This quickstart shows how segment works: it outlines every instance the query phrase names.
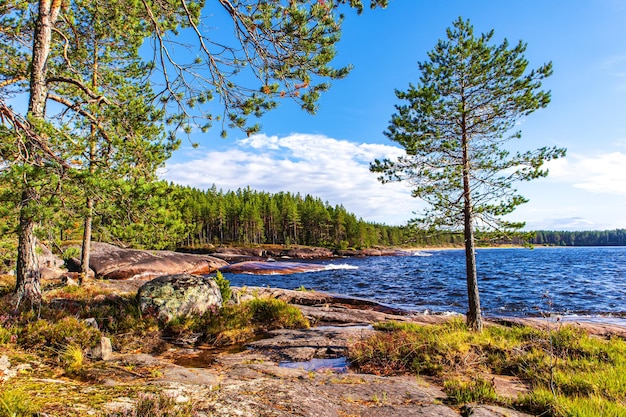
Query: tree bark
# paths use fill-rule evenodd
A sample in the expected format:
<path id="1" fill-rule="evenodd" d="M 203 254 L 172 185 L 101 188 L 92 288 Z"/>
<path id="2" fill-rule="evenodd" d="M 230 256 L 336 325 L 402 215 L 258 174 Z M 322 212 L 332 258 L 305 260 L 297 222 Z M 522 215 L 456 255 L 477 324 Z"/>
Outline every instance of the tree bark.
<path id="1" fill-rule="evenodd" d="M 31 305 L 39 304 L 41 299 L 40 282 L 40 272 L 35 250 L 36 240 L 34 233 L 36 221 L 36 206 L 38 198 L 38 194 L 32 183 L 32 174 L 26 173 L 20 209 L 20 221 L 18 243 L 18 256 L 16 270 L 16 292 L 18 299 L 18 306 L 24 300 L 29 301 Z M 33 41 L 28 112 L 31 120 L 43 120 L 45 116 L 45 108 L 48 90 L 46 84 L 46 64 L 49 56 L 52 34 L 52 28 L 57 19 L 61 4 L 61 0 L 40 0 Z M 33 156 L 36 150 L 32 143 L 26 142 L 27 152 Z"/>
<path id="2" fill-rule="evenodd" d="M 31 308 L 39 304 L 41 300 L 40 277 L 39 267 L 36 256 L 36 238 L 34 232 L 35 222 L 32 215 L 28 210 L 32 203 L 37 197 L 35 191 L 32 187 L 26 187 L 22 192 L 22 198 L 20 214 L 20 221 L 18 247 L 18 255 L 16 269 L 16 283 L 17 307 L 19 307 L 22 301 L 28 302 Z"/>
<path id="3" fill-rule="evenodd" d="M 86 206 L 87 214 L 84 220 L 84 229 L 82 245 L 81 252 L 81 273 L 79 277 L 79 285 L 88 277 L 90 258 L 90 251 L 92 235 L 92 225 L 94 200 L 92 197 L 88 197 L 86 201 Z"/>
<path id="4" fill-rule="evenodd" d="M 472 222 L 473 218 L 471 211 L 471 207 L 466 201 L 464 209 L 464 233 L 465 247 L 466 269 L 468 300 L 467 325 L 473 330 L 480 332 L 483 328 L 482 316 L 477 278 L 477 273 L 475 251 L 475 245 Z"/>
<path id="5" fill-rule="evenodd" d="M 480 302 L 477 278 L 477 273 L 475 251 L 475 245 L 473 225 L 473 213 L 471 197 L 470 171 L 469 144 L 469 139 L 466 131 L 465 116 L 462 122 L 463 127 L 462 148 L 463 172 L 464 222 L 464 234 L 465 250 L 468 299 L 468 311 L 466 317 L 468 327 L 473 330 L 481 332 L 483 328 L 482 316 Z"/>
<path id="6" fill-rule="evenodd" d="M 90 254 L 92 235 L 92 229 L 94 206 L 94 198 L 89 194 L 92 190 L 85 190 L 88 196 L 86 200 L 86 215 L 84 219 L 84 223 L 83 238 L 81 252 L 81 272 L 79 276 L 79 286 L 87 278 L 90 268 Z M 93 123 L 91 126 L 91 133 L 89 147 L 89 173 L 91 177 L 95 173 L 96 161 L 96 137 L 97 131 L 96 127 Z M 94 53 L 92 69 L 93 70 L 91 87 L 94 92 L 97 92 L 98 82 L 98 70 L 99 66 L 98 53 L 98 42 L 94 41 Z"/>

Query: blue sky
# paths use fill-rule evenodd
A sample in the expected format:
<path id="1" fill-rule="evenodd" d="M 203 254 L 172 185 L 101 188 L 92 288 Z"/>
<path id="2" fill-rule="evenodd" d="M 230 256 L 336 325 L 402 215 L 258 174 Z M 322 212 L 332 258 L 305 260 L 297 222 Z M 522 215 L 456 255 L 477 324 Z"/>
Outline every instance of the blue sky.
<path id="1" fill-rule="evenodd" d="M 580 230 L 626 228 L 626 19 L 626 3 L 622 0 L 514 1 L 453 0 L 448 1 L 392 0 L 386 10 L 367 10 L 360 16 L 348 9 L 335 65 L 354 64 L 354 70 L 346 79 L 335 81 L 330 91 L 323 95 L 318 113 L 313 116 L 303 112 L 294 103 L 286 102 L 260 120 L 263 127 L 260 134 L 249 138 L 234 130 L 227 139 L 219 139 L 219 129 L 192 138 L 201 145 L 193 150 L 186 140 L 161 173 L 163 178 L 179 183 L 204 188 L 214 185 L 225 190 L 248 186 L 270 192 L 287 191 L 311 194 L 333 204 L 341 204 L 364 220 L 401 225 L 423 207 L 404 184 L 380 184 L 367 167 L 374 158 L 398 155 L 402 150 L 383 135 L 397 102 L 393 89 L 405 89 L 419 78 L 417 62 L 422 61 L 457 17 L 469 18 L 478 33 L 495 29 L 494 42 L 500 43 L 505 37 L 512 43 L 522 40 L 528 44 L 526 55 L 532 69 L 552 60 L 555 73 L 543 85 L 552 92 L 552 102 L 548 107 L 532 114 L 521 122 L 522 139 L 510 144 L 517 149 L 532 149 L 544 146 L 567 147 L 567 157 L 549 164 L 550 177 L 519 185 L 518 190 L 531 201 L 519 208 L 508 218 L 527 222 L 527 229 Z M 218 20 L 205 22 L 221 30 L 231 30 Z"/>

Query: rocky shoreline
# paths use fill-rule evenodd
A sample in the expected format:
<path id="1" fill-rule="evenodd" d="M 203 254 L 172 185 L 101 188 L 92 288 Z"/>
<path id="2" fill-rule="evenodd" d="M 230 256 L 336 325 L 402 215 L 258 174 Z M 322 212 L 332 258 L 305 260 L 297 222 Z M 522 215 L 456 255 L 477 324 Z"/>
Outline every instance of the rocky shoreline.
<path id="1" fill-rule="evenodd" d="M 170 345 L 153 352 L 113 353 L 104 363 L 101 377 L 102 384 L 122 388 L 144 384 L 184 402 L 192 402 L 201 416 L 305 416 L 309 417 L 382 416 L 448 416 L 519 417 L 529 415 L 510 409 L 482 404 L 471 404 L 460 407 L 448 404 L 439 381 L 428 378 L 402 375 L 382 376 L 361 373 L 348 367 L 345 359 L 349 345 L 375 334 L 372 324 L 391 320 L 431 325 L 451 320 L 451 316 L 418 314 L 390 309 L 371 301 L 318 292 L 255 287 L 233 288 L 240 301 L 255 297 L 277 298 L 298 307 L 311 323 L 311 329 L 282 329 L 270 331 L 261 338 L 234 349 L 215 350 L 205 346 L 190 346 Z M 499 377 L 492 380 L 498 395 L 514 398 L 528 389 L 524 382 L 512 377 Z M 107 291 L 119 292 L 139 287 L 141 281 L 102 280 L 91 284 Z M 553 324 L 545 320 L 513 320 L 487 324 L 515 325 L 524 324 L 543 328 Z M 109 410 L 131 409 L 133 404 L 130 398 L 122 396 L 104 405 Z M 618 330 L 599 326 L 584 328 L 592 333 L 605 336 L 608 332 Z"/>
<path id="2" fill-rule="evenodd" d="M 134 400 L 123 393 L 140 387 L 172 396 L 180 403 L 193 403 L 200 416 L 308 416 L 312 417 L 385 416 L 451 416 L 516 417 L 528 415 L 511 409 L 479 404 L 470 404 L 460 407 L 448 404 L 439 381 L 422 377 L 401 375 L 381 376 L 361 373 L 348 367 L 345 360 L 349 346 L 376 333 L 371 324 L 388 321 L 412 322 L 427 325 L 444 323 L 452 316 L 416 314 L 367 300 L 313 291 L 298 291 L 274 288 L 246 287 L 232 289 L 239 302 L 254 297 L 276 298 L 298 307 L 313 326 L 307 329 L 270 331 L 261 338 L 238 348 L 215 351 L 206 346 L 182 346 L 159 341 L 160 348 L 156 350 L 147 347 L 138 351 L 110 352 L 90 377 L 99 381 L 99 385 L 70 383 L 62 378 L 45 381 L 50 384 L 63 384 L 79 398 L 112 386 L 120 395 L 102 406 L 111 413 L 124 413 L 133 408 Z M 118 278 L 86 280 L 84 285 L 111 294 L 136 293 L 140 287 L 152 278 L 181 272 L 181 265 L 189 266 L 185 272 L 215 270 L 231 265 L 226 261 L 257 262 L 249 249 L 230 250 L 211 255 L 156 251 L 137 251 L 107 246 L 94 250 L 94 271 L 96 278 Z M 528 390 L 524 382 L 514 378 L 494 377 L 493 384 L 499 396 L 514 398 Z M 590 333 L 605 337 L 612 334 L 626 339 L 626 328 L 606 324 L 573 322 Z M 510 318 L 487 324 L 526 325 L 543 328 L 556 324 L 549 319 L 518 319 Z M 85 409 L 85 405 L 78 402 L 71 405 L 79 415 L 97 414 L 97 410 Z M 21 365 L 5 364 L 0 374 L 16 375 Z M 299 254 L 293 253 L 288 257 L 311 256 L 311 250 Z M 267 252 L 255 254 L 267 256 Z"/>
<path id="3" fill-rule="evenodd" d="M 167 345 L 154 352 L 114 353 L 104 361 L 99 377 L 103 386 L 114 386 L 124 392 L 124 387 L 143 385 L 172 396 L 182 403 L 193 403 L 200 416 L 263 416 L 286 417 L 292 416 L 325 417 L 365 416 L 374 417 L 448 416 L 519 417 L 528 415 L 514 410 L 488 405 L 471 404 L 462 408 L 446 404 L 446 395 L 435 380 L 407 375 L 383 376 L 360 373 L 349 368 L 345 360 L 349 345 L 376 333 L 371 324 L 388 321 L 400 321 L 426 324 L 438 324 L 449 320 L 451 316 L 414 314 L 404 311 L 391 309 L 375 302 L 326 293 L 255 287 L 233 288 L 241 301 L 254 297 L 276 298 L 298 307 L 313 325 L 307 329 L 282 329 L 270 331 L 261 338 L 236 349 L 214 350 L 204 346 Z M 136 289 L 142 281 L 100 280 L 87 285 L 96 285 L 102 290 L 116 292 L 133 289 L 128 284 L 133 283 Z M 496 386 L 500 394 L 513 396 L 525 389 L 520 380 L 498 380 Z M 111 413 L 132 409 L 134 402 L 128 397 L 123 395 L 104 405 Z M 83 390 L 88 388 L 76 386 L 67 389 Z M 337 360 L 344 365 L 334 367 Z"/>
<path id="4" fill-rule="evenodd" d="M 120 247 L 100 242 L 93 242 L 91 246 L 90 269 L 90 276 L 100 279 L 114 279 L 118 280 L 137 279 L 151 279 L 161 275 L 182 274 L 207 274 L 222 269 L 227 269 L 231 272 L 269 273 L 273 273 L 279 268 L 284 273 L 302 272 L 314 266 L 296 261 L 318 259 L 327 259 L 344 257 L 387 256 L 409 256 L 411 252 L 390 248 L 384 249 L 378 248 L 342 251 L 316 247 L 297 247 L 267 246 L 255 248 L 227 247 L 196 249 L 182 249 L 178 251 L 156 250 L 140 250 Z M 55 279 L 64 276 L 77 279 L 81 267 L 78 259 L 72 258 L 65 262 L 69 270 L 63 270 L 64 261 L 54 256 L 42 246 L 46 256 L 39 261 L 42 268 L 42 275 L 47 279 Z M 271 262 L 278 259 L 283 262 Z"/>

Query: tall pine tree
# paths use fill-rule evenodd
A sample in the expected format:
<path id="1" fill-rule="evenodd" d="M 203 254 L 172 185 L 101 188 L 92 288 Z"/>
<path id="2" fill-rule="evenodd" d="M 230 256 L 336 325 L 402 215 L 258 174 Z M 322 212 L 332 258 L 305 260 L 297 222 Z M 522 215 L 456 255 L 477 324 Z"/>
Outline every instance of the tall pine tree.
<path id="1" fill-rule="evenodd" d="M 418 64 L 422 75 L 419 84 L 410 86 L 407 91 L 396 91 L 397 98 L 408 103 L 397 106 L 386 135 L 404 147 L 406 154 L 395 160 L 375 161 L 371 166 L 372 171 L 380 174 L 380 181 L 406 181 L 413 186 L 413 195 L 424 200 L 430 206 L 416 222 L 425 229 L 464 231 L 468 300 L 467 324 L 473 329 L 482 331 L 482 319 L 477 278 L 475 250 L 475 234 L 479 231 L 496 231 L 508 233 L 523 227 L 523 223 L 506 222 L 502 217 L 526 201 L 513 187 L 514 181 L 526 181 L 547 175 L 542 166 L 544 162 L 565 155 L 565 149 L 543 147 L 537 150 L 512 154 L 502 146 L 506 141 L 520 138 L 522 134 L 514 129 L 519 119 L 550 103 L 550 93 L 541 90 L 541 81 L 552 73 L 551 64 L 544 65 L 535 70 L 527 71 L 528 62 L 523 55 L 527 46 L 521 42 L 511 47 L 506 40 L 501 45 L 490 45 L 494 31 L 476 37 L 469 21 L 459 18 L 447 32 L 447 40 L 441 40 L 428 55 L 428 60 Z"/>

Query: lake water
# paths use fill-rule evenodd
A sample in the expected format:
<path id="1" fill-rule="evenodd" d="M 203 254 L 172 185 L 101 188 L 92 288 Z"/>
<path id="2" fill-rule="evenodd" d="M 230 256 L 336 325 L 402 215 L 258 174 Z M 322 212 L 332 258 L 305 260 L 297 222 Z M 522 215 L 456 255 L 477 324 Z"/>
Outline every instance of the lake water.
<path id="1" fill-rule="evenodd" d="M 587 316 L 626 325 L 626 247 L 529 248 L 477 249 L 477 267 L 482 309 L 485 316 L 539 316 L 548 312 L 569 316 Z M 304 288 L 365 298 L 419 312 L 445 313 L 449 312 L 466 313 L 467 302 L 464 250 L 420 250 L 410 256 L 351 258 L 317 261 L 325 266 L 323 271 L 281 275 L 256 275 L 224 274 L 233 286 L 269 286 L 289 289 Z"/>

